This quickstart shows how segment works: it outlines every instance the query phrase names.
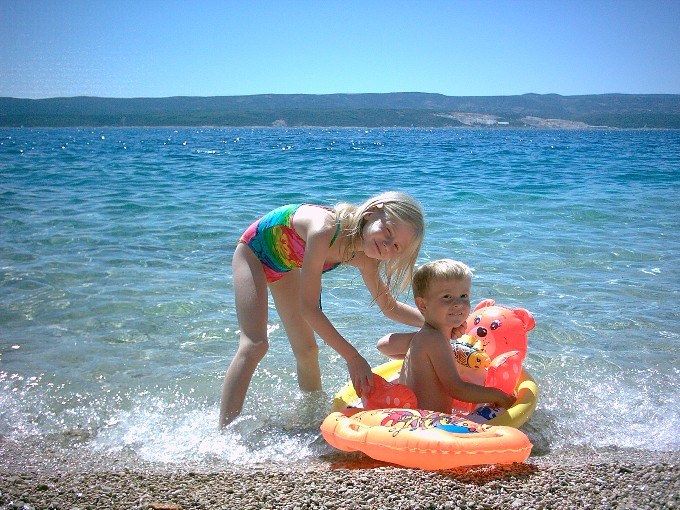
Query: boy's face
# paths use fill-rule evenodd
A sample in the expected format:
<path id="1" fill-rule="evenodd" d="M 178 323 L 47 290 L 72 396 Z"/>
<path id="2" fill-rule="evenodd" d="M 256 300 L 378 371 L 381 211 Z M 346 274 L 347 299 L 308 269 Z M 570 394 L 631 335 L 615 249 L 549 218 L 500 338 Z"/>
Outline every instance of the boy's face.
<path id="1" fill-rule="evenodd" d="M 470 301 L 471 281 L 468 277 L 461 279 L 437 280 L 430 283 L 429 287 L 424 296 L 415 298 L 416 305 L 429 323 L 434 326 L 458 327 L 464 323 L 469 315 L 471 310 Z"/>

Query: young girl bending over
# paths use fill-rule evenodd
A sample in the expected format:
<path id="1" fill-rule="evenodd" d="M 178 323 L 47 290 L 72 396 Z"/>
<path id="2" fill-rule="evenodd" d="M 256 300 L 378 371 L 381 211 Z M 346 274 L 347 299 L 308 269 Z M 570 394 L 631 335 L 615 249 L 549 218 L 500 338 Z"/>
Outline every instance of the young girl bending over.
<path id="1" fill-rule="evenodd" d="M 353 346 L 339 333 L 319 307 L 322 274 L 344 263 L 357 267 L 372 297 L 386 317 L 408 325 L 419 327 L 423 324 L 423 315 L 415 308 L 397 301 L 394 296 L 406 288 L 410 282 L 414 265 L 424 237 L 424 221 L 422 208 L 411 196 L 398 192 L 387 192 L 370 199 L 360 206 L 343 203 L 333 209 L 311 204 L 292 204 L 275 209 L 251 225 L 242 236 L 234 253 L 232 265 L 236 308 L 240 331 L 239 347 L 226 372 L 221 395 L 220 428 L 226 425 L 241 413 L 250 381 L 257 365 L 267 352 L 268 286 L 296 358 L 299 387 L 308 392 L 322 389 L 315 332 L 345 359 L 352 383 L 358 395 L 372 392 L 373 386 L 370 365 Z"/>

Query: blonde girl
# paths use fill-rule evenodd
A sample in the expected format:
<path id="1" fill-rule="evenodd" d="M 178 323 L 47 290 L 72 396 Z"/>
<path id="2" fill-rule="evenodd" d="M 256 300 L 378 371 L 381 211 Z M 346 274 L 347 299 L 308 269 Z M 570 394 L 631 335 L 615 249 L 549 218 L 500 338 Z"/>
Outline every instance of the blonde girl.
<path id="1" fill-rule="evenodd" d="M 239 347 L 226 372 L 222 389 L 219 427 L 224 427 L 240 414 L 251 378 L 259 362 L 267 352 L 268 288 L 271 292 L 277 311 L 285 329 L 296 359 L 299 388 L 305 391 L 316 391 L 322 389 L 315 333 L 345 359 L 352 383 L 358 394 L 373 391 L 370 365 L 361 355 L 337 330 L 319 307 L 322 274 L 344 263 L 356 267 L 372 297 L 386 317 L 404 324 L 419 327 L 423 325 L 423 316 L 416 308 L 397 301 L 394 296 L 410 285 L 413 268 L 424 237 L 424 221 L 422 207 L 406 193 L 386 192 L 370 199 L 358 206 L 342 202 L 333 208 L 310 204 L 287 205 L 270 212 L 251 225 L 241 237 L 234 253 L 232 264 L 236 308 L 240 331 Z"/>

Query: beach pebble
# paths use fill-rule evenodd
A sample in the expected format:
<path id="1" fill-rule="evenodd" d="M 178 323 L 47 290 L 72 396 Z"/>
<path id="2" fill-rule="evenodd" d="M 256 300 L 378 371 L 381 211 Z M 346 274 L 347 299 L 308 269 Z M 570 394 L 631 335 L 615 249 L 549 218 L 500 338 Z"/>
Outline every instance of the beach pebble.
<path id="1" fill-rule="evenodd" d="M 42 471 L 35 466 L 18 469 L 0 462 L 0 506 L 1 510 L 65 508 L 123 508 L 135 510 L 182 510 L 215 508 L 329 510 L 352 509 L 476 509 L 503 508 L 517 509 L 582 508 L 602 509 L 611 508 L 674 509 L 679 507 L 680 481 L 680 453 L 654 454 L 647 452 L 602 452 L 599 457 L 591 451 L 584 454 L 548 455 L 510 466 L 482 466 L 439 472 L 427 472 L 390 466 L 375 462 L 365 468 L 363 458 L 356 469 L 332 468 L 333 462 L 318 461 L 313 468 L 272 465 L 267 470 L 237 468 L 215 472 L 157 470 L 149 469 L 113 471 L 65 469 L 60 473 Z"/>

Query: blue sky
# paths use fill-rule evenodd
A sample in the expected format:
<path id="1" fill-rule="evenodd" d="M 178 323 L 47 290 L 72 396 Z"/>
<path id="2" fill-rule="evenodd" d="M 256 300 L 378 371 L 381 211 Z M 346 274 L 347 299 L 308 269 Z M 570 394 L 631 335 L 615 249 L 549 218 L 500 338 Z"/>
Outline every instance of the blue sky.
<path id="1" fill-rule="evenodd" d="M 294 1 L 234 0 L 159 1 L 0 0 L 0 96 L 31 98 L 76 96 L 141 97 L 244 95 L 271 93 L 305 93 L 309 94 L 418 91 L 457 96 L 513 95 L 533 92 L 569 95 L 609 93 L 680 93 L 680 0 L 403 1 L 339 0 Z"/>

